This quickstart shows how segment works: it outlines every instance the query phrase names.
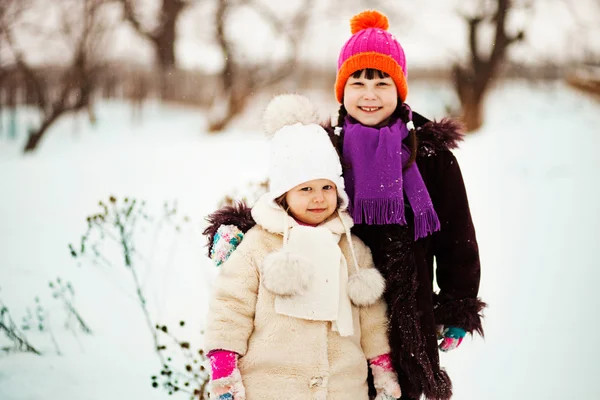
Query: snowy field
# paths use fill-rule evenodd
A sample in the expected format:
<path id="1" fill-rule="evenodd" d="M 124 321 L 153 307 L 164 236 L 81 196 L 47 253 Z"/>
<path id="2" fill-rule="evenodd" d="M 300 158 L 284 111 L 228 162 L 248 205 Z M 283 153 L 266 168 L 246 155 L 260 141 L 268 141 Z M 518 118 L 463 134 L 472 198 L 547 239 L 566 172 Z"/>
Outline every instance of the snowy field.
<path id="1" fill-rule="evenodd" d="M 136 268 L 153 322 L 175 327 L 180 319 L 187 322 L 176 334 L 191 341 L 194 349 L 199 347 L 210 282 L 216 271 L 204 254 L 203 217 L 214 209 L 223 195 L 265 178 L 267 144 L 260 133 L 259 112 L 268 99 L 256 99 L 251 111 L 222 135 L 204 133 L 205 120 L 200 112 L 149 104 L 145 107 L 142 121 L 134 124 L 128 104 L 113 102 L 98 105 L 98 124 L 91 128 L 84 117 L 63 119 L 53 128 L 34 155 L 21 156 L 24 130 L 36 117 L 23 109 L 17 116 L 20 135 L 14 140 L 7 138 L 8 115 L 3 114 L 0 136 L 0 299 L 20 327 L 29 308 L 35 315 L 36 296 L 43 309 L 45 328 L 25 331 L 29 342 L 44 354 L 0 353 L 0 400 L 46 400 L 165 399 L 167 391 L 152 388 L 150 377 L 158 374 L 162 365 L 153 349 L 153 339 L 136 296 L 133 275 L 123 266 L 122 255 L 108 248 L 104 249 L 112 266 L 91 263 L 92 258 L 72 259 L 68 244 L 78 244 L 87 227 L 86 216 L 100 211 L 99 201 L 108 202 L 109 196 L 146 200 L 148 212 L 158 216 L 165 201 L 177 201 L 177 217 L 190 216 L 177 233 L 171 224 L 148 223 L 138 236 Z M 486 105 L 487 122 L 479 132 L 468 137 L 456 154 L 463 170 L 480 245 L 482 262 L 481 296 L 489 305 L 485 322 L 486 338 L 466 339 L 458 350 L 442 355 L 442 362 L 452 376 L 456 400 L 557 399 L 600 399 L 597 333 L 600 298 L 594 294 L 600 277 L 596 235 L 600 220 L 600 156 L 600 105 L 559 83 L 545 86 L 511 83 L 493 90 Z M 409 99 L 410 106 L 428 116 L 441 118 L 452 93 L 435 85 L 412 84 Z M 58 278 L 71 284 L 75 293 L 72 303 L 94 333 L 84 334 L 48 285 Z M 313 100 L 333 111 L 335 105 L 314 94 Z M 0 332 L 0 348 L 10 343 Z M 173 398 L 190 398 L 178 392 Z"/>

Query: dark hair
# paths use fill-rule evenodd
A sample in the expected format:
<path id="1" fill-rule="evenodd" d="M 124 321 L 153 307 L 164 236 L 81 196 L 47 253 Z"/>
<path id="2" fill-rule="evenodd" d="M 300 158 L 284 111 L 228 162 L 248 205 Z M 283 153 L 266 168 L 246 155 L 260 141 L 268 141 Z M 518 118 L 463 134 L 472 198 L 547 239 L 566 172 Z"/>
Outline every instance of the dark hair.
<path id="1" fill-rule="evenodd" d="M 359 79 L 363 73 L 364 71 L 365 73 L 365 78 L 371 80 L 375 78 L 375 74 L 377 74 L 378 78 L 383 79 L 391 76 L 389 74 L 383 71 L 376 69 L 371 68 L 368 68 L 364 69 L 358 70 L 351 74 L 352 78 Z"/>
<path id="2" fill-rule="evenodd" d="M 274 200 L 276 204 L 283 208 L 286 213 L 289 213 L 289 205 L 287 202 L 286 198 L 287 192 L 278 197 Z"/>
<path id="3" fill-rule="evenodd" d="M 418 148 L 418 142 L 415 129 L 411 129 L 408 138 L 408 147 L 410 148 L 411 154 L 407 163 L 403 168 L 404 171 L 415 162 Z M 374 79 L 376 73 L 380 79 L 382 79 L 390 76 L 386 73 L 377 69 L 366 68 L 368 69 L 359 70 L 353 73 L 351 76 L 356 79 L 360 78 L 364 71 L 365 75 L 364 77 L 369 80 Z M 403 102 L 398 97 L 398 104 L 391 116 L 394 119 L 401 119 L 405 124 L 409 122 L 409 110 L 403 106 Z M 338 114 L 337 127 L 343 127 L 345 119 L 348 114 L 343 104 L 340 107 Z M 343 131 L 342 131 L 336 147 L 339 154 L 343 154 L 342 148 L 343 144 Z"/>

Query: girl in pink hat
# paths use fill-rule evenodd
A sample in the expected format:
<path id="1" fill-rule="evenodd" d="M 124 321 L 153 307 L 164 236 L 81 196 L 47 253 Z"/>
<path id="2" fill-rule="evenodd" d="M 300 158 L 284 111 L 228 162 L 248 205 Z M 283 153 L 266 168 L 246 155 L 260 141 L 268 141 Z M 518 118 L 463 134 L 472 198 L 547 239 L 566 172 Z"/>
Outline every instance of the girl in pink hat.
<path id="1" fill-rule="evenodd" d="M 458 346 L 466 333 L 482 333 L 481 312 L 485 305 L 477 296 L 480 278 L 480 267 L 478 247 L 464 184 L 458 163 L 451 151 L 462 138 L 459 125 L 449 120 L 432 122 L 413 112 L 405 102 L 408 95 L 406 56 L 401 45 L 388 30 L 388 19 L 377 11 L 364 11 L 351 19 L 352 35 L 339 52 L 335 94 L 340 106 L 335 141 L 345 167 L 344 178 L 350 201 L 349 209 L 355 223 L 353 231 L 371 248 L 376 266 L 384 275 L 387 285 L 385 297 L 389 305 L 390 337 L 393 364 L 397 370 L 405 399 L 418 399 L 423 393 L 427 399 L 449 399 L 452 395 L 450 378 L 440 367 L 438 349 L 448 351 Z M 440 290 L 438 294 L 433 289 L 434 273 Z"/>

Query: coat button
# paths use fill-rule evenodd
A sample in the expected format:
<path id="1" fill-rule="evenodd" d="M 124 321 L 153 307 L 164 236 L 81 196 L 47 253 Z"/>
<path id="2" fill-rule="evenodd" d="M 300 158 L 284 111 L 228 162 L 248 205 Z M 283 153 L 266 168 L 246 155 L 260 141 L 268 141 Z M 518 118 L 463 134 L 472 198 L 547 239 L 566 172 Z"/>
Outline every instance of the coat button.
<path id="1" fill-rule="evenodd" d="M 317 387 L 321 387 L 323 384 L 323 377 L 319 376 L 315 376 L 310 379 L 309 386 L 311 388 Z"/>

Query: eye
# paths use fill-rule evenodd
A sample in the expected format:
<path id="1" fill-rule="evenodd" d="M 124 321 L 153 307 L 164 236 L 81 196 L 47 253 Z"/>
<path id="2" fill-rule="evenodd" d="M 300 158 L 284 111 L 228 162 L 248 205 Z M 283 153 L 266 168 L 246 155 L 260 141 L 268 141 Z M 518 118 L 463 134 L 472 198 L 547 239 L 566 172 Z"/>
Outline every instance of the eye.
<path id="1" fill-rule="evenodd" d="M 352 86 L 361 86 L 365 85 L 363 83 L 359 81 L 354 81 L 356 82 L 352 82 L 351 85 Z"/>
<path id="2" fill-rule="evenodd" d="M 325 190 L 332 190 L 334 188 L 333 185 L 326 185 L 322 188 Z"/>
<path id="3" fill-rule="evenodd" d="M 308 187 L 304 187 L 299 190 L 302 191 L 307 192 L 312 190 L 312 188 Z"/>
<path id="4" fill-rule="evenodd" d="M 385 86 L 389 86 L 391 85 L 387 82 L 380 82 L 379 81 L 378 86 L 387 87 Z"/>

